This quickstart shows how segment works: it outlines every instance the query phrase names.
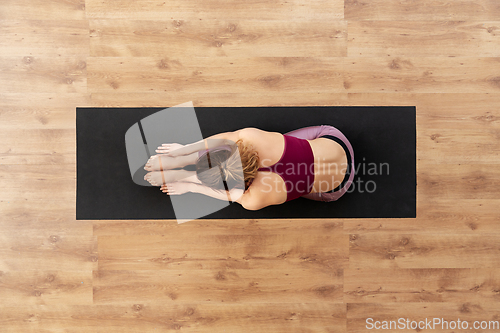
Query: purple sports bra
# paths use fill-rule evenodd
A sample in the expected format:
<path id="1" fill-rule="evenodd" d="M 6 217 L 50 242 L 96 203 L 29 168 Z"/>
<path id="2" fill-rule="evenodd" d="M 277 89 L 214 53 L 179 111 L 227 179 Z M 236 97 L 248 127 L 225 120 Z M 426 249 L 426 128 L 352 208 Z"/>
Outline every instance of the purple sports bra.
<path id="1" fill-rule="evenodd" d="M 287 192 L 287 201 L 289 201 L 310 193 L 312 189 L 314 181 L 314 157 L 312 149 L 309 143 L 306 139 L 302 139 L 291 136 L 284 135 L 284 151 L 279 161 L 269 167 L 258 168 L 259 171 L 268 171 L 276 173 L 282 178 L 285 183 Z"/>

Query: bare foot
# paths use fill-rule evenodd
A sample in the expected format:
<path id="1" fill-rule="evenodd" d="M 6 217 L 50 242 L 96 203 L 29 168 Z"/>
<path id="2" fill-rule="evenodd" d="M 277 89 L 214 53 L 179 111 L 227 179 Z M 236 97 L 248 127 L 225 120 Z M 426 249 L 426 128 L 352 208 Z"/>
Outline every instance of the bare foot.
<path id="1" fill-rule="evenodd" d="M 173 183 L 168 183 L 161 186 L 161 189 L 163 193 L 167 193 L 169 195 L 178 195 L 186 193 L 191 191 L 193 186 L 197 186 L 195 184 L 188 182 L 177 182 Z"/>
<path id="2" fill-rule="evenodd" d="M 148 171 L 155 171 L 171 169 L 178 167 L 174 157 L 167 156 L 163 154 L 157 154 L 159 155 L 154 155 L 150 157 L 145 166 L 144 169 Z"/>
<path id="3" fill-rule="evenodd" d="M 164 174 L 162 178 L 162 171 L 153 171 L 148 173 L 147 173 L 144 178 L 144 180 L 148 181 L 151 185 L 156 186 L 160 186 L 163 184 L 163 180 Z"/>

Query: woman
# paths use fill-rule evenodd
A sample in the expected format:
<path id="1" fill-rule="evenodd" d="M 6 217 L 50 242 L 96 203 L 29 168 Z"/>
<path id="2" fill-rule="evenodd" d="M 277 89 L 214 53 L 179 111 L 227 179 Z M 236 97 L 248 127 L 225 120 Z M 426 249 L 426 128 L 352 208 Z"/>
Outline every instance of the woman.
<path id="1" fill-rule="evenodd" d="M 245 209 L 256 210 L 272 205 L 281 204 L 299 197 L 328 202 L 338 200 L 348 189 L 354 178 L 354 156 L 352 146 L 344 135 L 336 128 L 326 125 L 302 128 L 285 134 L 264 131 L 256 128 L 247 128 L 232 132 L 221 133 L 188 145 L 164 144 L 155 151 L 160 154 L 151 157 L 144 168 L 150 172 L 144 177 L 154 186 L 161 186 L 161 190 L 171 195 L 176 195 L 191 192 L 201 193 L 218 199 L 239 202 Z M 172 170 L 196 163 L 197 171 Z M 234 154 L 234 150 L 229 148 L 232 142 L 237 144 L 239 154 Z"/>

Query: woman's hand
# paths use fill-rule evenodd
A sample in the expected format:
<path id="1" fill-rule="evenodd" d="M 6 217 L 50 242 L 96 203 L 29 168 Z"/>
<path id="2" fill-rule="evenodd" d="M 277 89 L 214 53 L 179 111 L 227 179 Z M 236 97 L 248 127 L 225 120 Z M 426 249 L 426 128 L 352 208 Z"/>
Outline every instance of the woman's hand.
<path id="1" fill-rule="evenodd" d="M 156 152 L 160 154 L 164 154 L 168 156 L 175 157 L 184 155 L 179 149 L 183 148 L 185 146 L 184 145 L 176 143 L 172 143 L 168 144 L 163 144 L 157 148 Z"/>
<path id="2" fill-rule="evenodd" d="M 171 183 L 167 183 L 161 186 L 160 189 L 161 189 L 163 193 L 167 193 L 169 195 L 178 195 L 193 191 L 192 190 L 192 186 L 196 184 L 185 182 L 178 181 L 178 182 Z"/>

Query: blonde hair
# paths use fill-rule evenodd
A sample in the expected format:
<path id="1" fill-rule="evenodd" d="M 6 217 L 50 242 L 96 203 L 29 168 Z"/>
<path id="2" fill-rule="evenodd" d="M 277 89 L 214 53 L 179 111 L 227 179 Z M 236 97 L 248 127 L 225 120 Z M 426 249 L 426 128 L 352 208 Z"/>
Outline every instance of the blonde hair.
<path id="1" fill-rule="evenodd" d="M 246 190 L 258 173 L 259 158 L 258 154 L 252 146 L 245 145 L 240 138 L 235 144 L 230 147 L 232 149 L 222 149 L 211 151 L 199 157 L 196 163 L 196 170 L 198 178 L 204 185 L 220 191 L 238 188 Z"/>

